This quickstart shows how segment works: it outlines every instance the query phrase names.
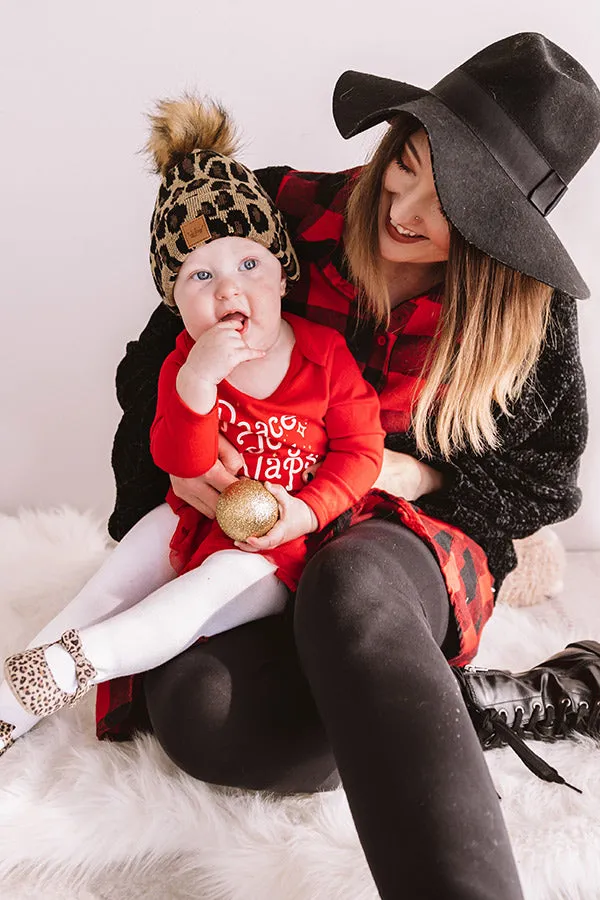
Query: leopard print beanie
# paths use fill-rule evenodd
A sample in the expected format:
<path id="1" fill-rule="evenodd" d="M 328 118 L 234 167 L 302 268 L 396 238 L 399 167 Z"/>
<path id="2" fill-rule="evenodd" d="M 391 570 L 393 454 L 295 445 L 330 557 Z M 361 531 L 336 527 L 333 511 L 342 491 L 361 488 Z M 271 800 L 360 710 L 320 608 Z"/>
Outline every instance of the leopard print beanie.
<path id="1" fill-rule="evenodd" d="M 157 114 L 151 117 L 152 127 L 147 148 L 162 179 L 151 222 L 150 262 L 155 285 L 167 305 L 174 306 L 173 289 L 181 265 L 191 251 L 208 241 L 227 236 L 248 238 L 261 244 L 279 260 L 288 278 L 293 281 L 299 277 L 298 261 L 281 215 L 261 186 L 254 174 L 231 156 L 235 148 L 233 125 L 226 112 L 214 103 L 207 104 L 188 95 L 179 101 L 164 101 L 158 104 Z"/>

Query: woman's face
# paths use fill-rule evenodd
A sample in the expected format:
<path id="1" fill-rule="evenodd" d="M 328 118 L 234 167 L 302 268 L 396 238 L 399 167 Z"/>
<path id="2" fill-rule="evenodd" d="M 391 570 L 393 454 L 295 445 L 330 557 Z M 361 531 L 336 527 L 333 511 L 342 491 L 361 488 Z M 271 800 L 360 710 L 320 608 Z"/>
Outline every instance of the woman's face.
<path id="1" fill-rule="evenodd" d="M 404 263 L 436 263 L 448 260 L 450 237 L 449 224 L 442 211 L 434 182 L 429 143 L 425 130 L 421 128 L 408 138 L 400 159 L 391 163 L 384 172 L 379 208 L 379 247 L 382 258 L 391 262 Z"/>

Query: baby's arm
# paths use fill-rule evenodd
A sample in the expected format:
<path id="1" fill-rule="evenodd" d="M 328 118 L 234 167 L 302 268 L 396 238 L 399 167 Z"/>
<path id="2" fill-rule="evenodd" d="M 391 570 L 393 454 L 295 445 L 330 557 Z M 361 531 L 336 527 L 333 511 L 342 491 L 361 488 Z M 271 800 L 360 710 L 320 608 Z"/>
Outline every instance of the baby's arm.
<path id="1" fill-rule="evenodd" d="M 319 529 L 323 528 L 370 490 L 378 476 L 382 465 L 385 433 L 381 427 L 379 399 L 374 389 L 363 378 L 357 364 L 340 335 L 336 337 L 330 368 L 330 400 L 325 419 L 328 441 L 327 453 L 313 480 L 299 491 L 296 496 L 310 506 L 317 517 Z"/>
<path id="2" fill-rule="evenodd" d="M 324 418 L 328 439 L 328 448 L 325 458 L 312 481 L 292 496 L 280 485 L 265 484 L 278 500 L 281 518 L 263 538 L 249 538 L 247 542 L 237 544 L 244 550 L 266 551 L 301 536 L 323 528 L 351 506 L 373 486 L 381 469 L 385 434 L 381 426 L 379 400 L 375 391 L 363 378 L 355 361 L 341 336 L 336 334 L 329 363 L 330 385 L 330 402 Z"/>
<path id="3" fill-rule="evenodd" d="M 150 448 L 152 457 L 156 465 L 170 474 L 184 478 L 194 477 L 207 471 L 216 462 L 218 451 L 218 411 L 216 402 L 204 416 L 193 410 L 180 396 L 176 387 L 178 376 L 186 362 L 188 354 L 187 340 L 191 340 L 183 331 L 178 338 L 176 347 L 164 361 L 159 376 L 157 406 L 155 418 L 150 430 Z"/>
<path id="4" fill-rule="evenodd" d="M 252 349 L 245 342 L 239 331 L 239 322 L 219 322 L 200 336 L 196 343 L 185 331 L 179 335 L 175 349 L 166 359 L 161 369 L 158 386 L 157 412 L 150 433 L 150 448 L 155 464 L 172 475 L 182 478 L 192 478 L 205 474 L 218 460 L 218 428 L 217 385 L 242 362 L 264 356 L 264 351 Z"/>

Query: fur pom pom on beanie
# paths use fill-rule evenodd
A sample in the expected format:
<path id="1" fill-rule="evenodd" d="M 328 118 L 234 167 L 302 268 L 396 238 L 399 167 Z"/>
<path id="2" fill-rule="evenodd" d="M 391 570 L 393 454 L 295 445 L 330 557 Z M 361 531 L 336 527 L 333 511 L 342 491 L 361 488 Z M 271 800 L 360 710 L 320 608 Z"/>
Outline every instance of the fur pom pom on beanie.
<path id="1" fill-rule="evenodd" d="M 157 174 L 165 175 L 170 168 L 182 161 L 184 156 L 198 149 L 212 150 L 217 153 L 227 157 L 234 155 L 239 148 L 235 126 L 225 109 L 213 101 L 202 101 L 196 97 L 186 94 L 182 99 L 173 101 L 165 100 L 157 102 L 155 114 L 149 116 L 151 130 L 146 149 L 154 163 Z"/>
<path id="2" fill-rule="evenodd" d="M 150 118 L 151 130 L 146 149 L 162 179 L 151 222 L 150 263 L 156 287 L 166 303 L 174 307 L 173 288 L 178 272 L 187 255 L 198 246 L 212 240 L 229 236 L 248 238 L 261 244 L 278 258 L 288 278 L 295 281 L 299 276 L 298 262 L 281 215 L 252 172 L 232 157 L 237 148 L 236 128 L 227 112 L 216 103 L 185 94 L 181 100 L 161 100 Z"/>

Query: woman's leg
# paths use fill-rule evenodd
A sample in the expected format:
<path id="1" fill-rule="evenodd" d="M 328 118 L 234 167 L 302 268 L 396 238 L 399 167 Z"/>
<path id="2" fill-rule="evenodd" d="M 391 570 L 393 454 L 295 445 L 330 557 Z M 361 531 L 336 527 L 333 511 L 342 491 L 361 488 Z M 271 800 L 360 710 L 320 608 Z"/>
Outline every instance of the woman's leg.
<path id="1" fill-rule="evenodd" d="M 293 633 L 293 610 L 289 603 L 283 614 L 262 619 L 215 636 L 205 643 L 196 644 L 176 658 L 145 675 L 144 684 L 147 707 L 154 732 L 165 751 L 178 766 L 192 776 L 207 782 L 243 788 L 291 793 L 334 789 L 340 783 L 334 758 L 310 691 L 298 662 Z"/>
<path id="2" fill-rule="evenodd" d="M 35 636 L 27 647 L 33 647 L 54 641 L 68 628 L 79 629 L 101 621 L 135 604 L 145 596 L 176 577 L 169 561 L 169 543 L 178 520 L 168 505 L 163 504 L 150 512 L 133 527 L 111 553 L 103 564 L 71 602 Z M 30 729 L 40 719 L 24 711 L 4 680 L 0 685 L 0 719 L 15 726 L 12 737 L 16 739 Z"/>
<path id="3" fill-rule="evenodd" d="M 331 743 L 364 851 L 383 900 L 407 897 L 428 900 L 522 900 L 522 892 L 496 792 L 452 672 L 440 647 L 451 653 L 452 627 L 448 628 L 448 597 L 438 564 L 425 544 L 403 527 L 390 522 L 372 521 L 359 525 L 322 548 L 307 565 L 296 596 L 295 633 L 300 658 Z"/>

